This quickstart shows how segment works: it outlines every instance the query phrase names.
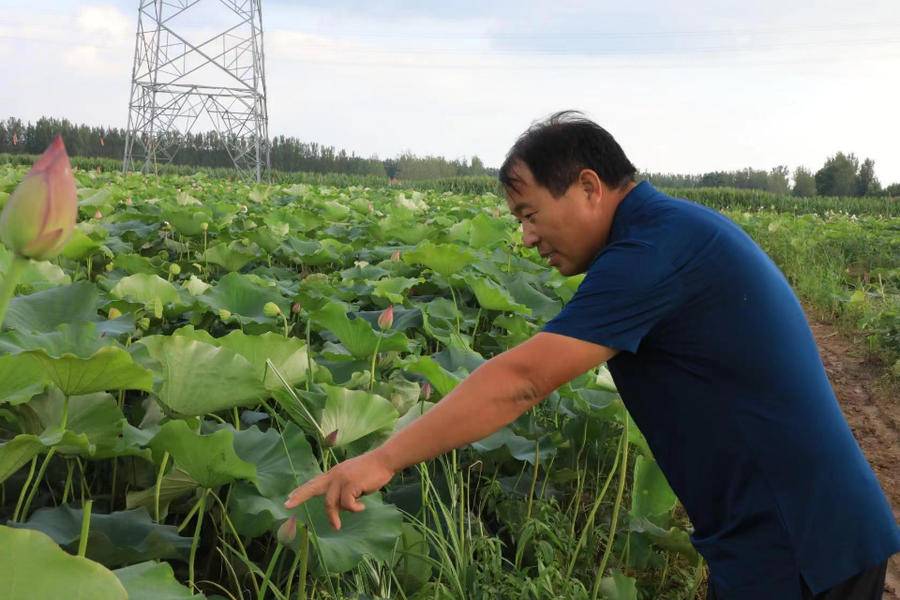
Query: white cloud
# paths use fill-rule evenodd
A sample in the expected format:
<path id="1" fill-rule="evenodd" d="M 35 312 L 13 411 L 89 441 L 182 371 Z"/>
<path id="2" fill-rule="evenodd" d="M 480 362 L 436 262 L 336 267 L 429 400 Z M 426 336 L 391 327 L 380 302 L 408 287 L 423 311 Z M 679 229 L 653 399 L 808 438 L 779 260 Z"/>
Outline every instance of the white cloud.
<path id="1" fill-rule="evenodd" d="M 127 16 L 115 6 L 107 5 L 86 5 L 79 7 L 76 22 L 82 33 L 97 37 L 107 45 L 111 43 L 115 44 L 135 39 L 136 16 Z"/>

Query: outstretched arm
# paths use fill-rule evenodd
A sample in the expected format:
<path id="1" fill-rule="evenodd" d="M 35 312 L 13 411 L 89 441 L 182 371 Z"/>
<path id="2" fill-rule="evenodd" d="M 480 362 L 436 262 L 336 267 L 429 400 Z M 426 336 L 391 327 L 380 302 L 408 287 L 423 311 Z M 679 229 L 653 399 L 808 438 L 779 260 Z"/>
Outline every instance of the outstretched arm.
<path id="1" fill-rule="evenodd" d="M 362 494 L 380 489 L 400 470 L 488 436 L 511 422 L 563 384 L 613 357 L 617 350 L 561 335 L 542 332 L 484 363 L 428 412 L 394 435 L 377 449 L 338 464 L 327 472 L 298 487 L 291 493 L 285 507 L 292 508 L 314 496 L 325 495 L 326 511 L 334 529 L 340 529 L 339 509 L 359 512 L 365 507 L 357 500 Z"/>

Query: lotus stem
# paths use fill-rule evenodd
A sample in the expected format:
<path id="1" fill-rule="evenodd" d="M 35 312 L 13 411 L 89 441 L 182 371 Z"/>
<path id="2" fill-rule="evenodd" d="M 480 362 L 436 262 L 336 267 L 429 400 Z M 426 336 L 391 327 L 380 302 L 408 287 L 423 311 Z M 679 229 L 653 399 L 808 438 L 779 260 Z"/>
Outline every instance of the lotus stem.
<path id="1" fill-rule="evenodd" d="M 624 430 L 622 436 L 622 458 L 619 468 L 619 481 L 616 499 L 613 510 L 610 527 L 608 542 L 595 579 L 592 594 L 592 599 L 596 600 L 598 596 L 600 585 L 612 548 L 615 537 L 616 530 L 619 512 L 622 502 L 626 478 L 629 445 L 628 438 L 628 425 L 629 417 L 627 412 L 623 407 L 623 412 L 625 412 L 624 425 Z"/>
<path id="2" fill-rule="evenodd" d="M 21 515 L 22 520 L 26 518 L 30 510 L 31 504 L 37 492 L 41 481 L 42 481 L 49 463 L 56 452 L 56 448 L 52 447 L 48 452 L 43 461 L 25 502 Z"/>
<path id="3" fill-rule="evenodd" d="M 78 555 L 80 557 L 85 557 L 89 535 L 89 530 L 93 500 L 87 500 L 83 506 L 83 512 L 79 542 Z"/>
<path id="4" fill-rule="evenodd" d="M 205 489 L 199 501 L 199 508 L 197 514 L 195 527 L 189 557 L 189 583 L 188 588 L 195 589 L 195 561 L 197 548 L 199 544 L 199 539 L 202 527 L 203 520 L 205 513 L 205 509 L 206 499 L 210 489 Z"/>
<path id="5" fill-rule="evenodd" d="M 369 391 L 373 390 L 375 377 L 376 361 L 381 340 L 381 336 L 380 335 L 377 337 L 375 349 L 373 353 L 371 364 L 371 370 L 369 386 Z"/>
<path id="6" fill-rule="evenodd" d="M 8 306 L 14 293 L 23 272 L 28 263 L 28 259 L 22 257 L 14 253 L 8 270 L 0 283 L 0 327 L 3 324 Z"/>

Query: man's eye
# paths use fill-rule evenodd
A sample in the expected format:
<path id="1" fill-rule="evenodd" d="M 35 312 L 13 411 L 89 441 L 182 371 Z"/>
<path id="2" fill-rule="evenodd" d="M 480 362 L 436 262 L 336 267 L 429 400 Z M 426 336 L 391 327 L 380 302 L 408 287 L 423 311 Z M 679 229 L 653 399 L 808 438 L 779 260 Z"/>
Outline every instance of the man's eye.
<path id="1" fill-rule="evenodd" d="M 532 213 L 523 217 L 532 223 L 534 222 L 534 218 L 536 213 Z"/>

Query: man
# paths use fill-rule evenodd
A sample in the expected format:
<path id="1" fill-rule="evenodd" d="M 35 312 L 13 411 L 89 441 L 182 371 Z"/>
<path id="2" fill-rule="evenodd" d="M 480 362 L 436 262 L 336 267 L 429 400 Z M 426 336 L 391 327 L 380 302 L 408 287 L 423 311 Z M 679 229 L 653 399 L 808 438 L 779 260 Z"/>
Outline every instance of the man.
<path id="1" fill-rule="evenodd" d="M 563 112 L 529 128 L 514 145 L 500 171 L 510 210 L 522 223 L 524 245 L 535 248 L 563 275 L 587 274 L 573 298 L 539 334 L 483 364 L 430 411 L 375 450 L 345 462 L 293 491 L 287 507 L 324 493 L 332 525 L 340 528 L 339 509 L 362 511 L 358 496 L 384 486 L 397 471 L 486 436 L 514 420 L 559 386 L 606 361 L 626 405 L 694 524 L 693 542 L 710 566 L 709 597 L 727 600 L 881 599 L 887 559 L 900 549 L 900 533 L 888 503 L 838 407 L 801 306 L 778 268 L 743 231 L 716 211 L 662 194 L 646 182 L 634 184 L 635 168 L 608 132 L 576 113 Z"/>

